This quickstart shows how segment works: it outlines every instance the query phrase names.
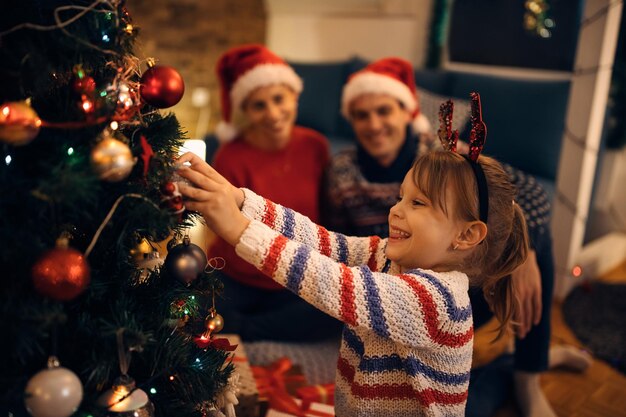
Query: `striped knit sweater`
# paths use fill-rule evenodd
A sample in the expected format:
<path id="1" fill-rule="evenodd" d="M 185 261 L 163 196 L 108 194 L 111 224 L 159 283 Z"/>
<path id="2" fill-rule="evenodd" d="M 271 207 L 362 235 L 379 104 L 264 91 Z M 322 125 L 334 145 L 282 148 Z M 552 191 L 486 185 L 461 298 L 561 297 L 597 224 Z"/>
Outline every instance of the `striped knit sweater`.
<path id="1" fill-rule="evenodd" d="M 245 199 L 242 211 L 251 222 L 236 246 L 237 253 L 260 270 L 313 305 L 345 323 L 336 375 L 336 413 L 338 417 L 397 416 L 463 416 L 465 407 L 472 356 L 473 330 L 471 310 L 468 295 L 468 277 L 456 271 L 442 273 L 417 269 L 401 273 L 398 266 L 388 261 L 384 254 L 386 240 L 375 237 L 356 238 L 330 232 L 290 209 L 282 207 L 244 189 Z"/>

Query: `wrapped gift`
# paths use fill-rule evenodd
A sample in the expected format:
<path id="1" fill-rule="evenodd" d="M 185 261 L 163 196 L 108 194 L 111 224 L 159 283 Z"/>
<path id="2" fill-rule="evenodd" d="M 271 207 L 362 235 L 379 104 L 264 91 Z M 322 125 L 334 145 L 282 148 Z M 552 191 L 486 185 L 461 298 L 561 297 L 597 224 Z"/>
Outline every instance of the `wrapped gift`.
<path id="1" fill-rule="evenodd" d="M 239 387 L 237 397 L 239 403 L 235 407 L 237 417 L 260 417 L 258 397 L 259 395 L 255 380 L 243 345 L 238 335 L 230 334 L 220 334 L 219 337 L 228 339 L 230 345 L 238 345 L 234 352 L 232 362 L 235 368 L 235 372 L 239 375 Z"/>
<path id="2" fill-rule="evenodd" d="M 334 406 L 326 404 L 324 404 L 313 402 L 315 403 L 310 403 L 306 409 L 301 412 L 304 414 L 292 414 L 270 408 L 265 416 L 266 417 L 296 417 L 301 415 L 307 417 L 335 417 Z M 301 400 L 297 399 L 293 400 L 301 407 L 303 407 Z"/>
<path id="3" fill-rule="evenodd" d="M 308 403 L 318 402 L 323 404 L 334 405 L 334 399 L 335 383 L 329 383 L 327 384 L 321 384 L 299 387 L 296 391 L 296 396 L 302 400 L 303 400 L 305 404 Z"/>
<path id="4" fill-rule="evenodd" d="M 259 393 L 259 399 L 261 415 L 270 407 L 283 412 L 298 413 L 299 407 L 294 400 L 293 396 L 299 388 L 306 386 L 306 381 L 299 366 L 293 365 L 288 358 L 283 357 L 266 366 L 252 366 L 252 370 L 257 386 Z"/>

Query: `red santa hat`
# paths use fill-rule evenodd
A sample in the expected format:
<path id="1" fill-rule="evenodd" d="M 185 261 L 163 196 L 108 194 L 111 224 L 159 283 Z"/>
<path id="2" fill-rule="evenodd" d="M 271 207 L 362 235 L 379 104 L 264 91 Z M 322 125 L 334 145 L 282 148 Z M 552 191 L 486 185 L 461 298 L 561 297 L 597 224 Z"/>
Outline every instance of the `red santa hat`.
<path id="1" fill-rule="evenodd" d="M 412 64 L 402 58 L 390 57 L 372 62 L 363 69 L 351 75 L 343 89 L 341 101 L 341 113 L 349 120 L 350 105 L 353 100 L 364 94 L 382 94 L 389 95 L 400 101 L 406 110 L 413 114 L 413 127 L 417 133 L 431 132 L 431 125 L 425 116 L 420 112 L 416 86 Z"/>
<path id="2" fill-rule="evenodd" d="M 222 115 L 223 119 L 217 126 L 216 133 L 220 140 L 230 140 L 236 136 L 238 129 L 232 123 L 233 115 L 241 109 L 241 105 L 249 94 L 257 88 L 277 84 L 284 84 L 290 87 L 297 93 L 301 93 L 303 85 L 302 80 L 287 63 L 264 46 L 256 44 L 250 44 L 231 48 L 220 57 L 217 64 L 217 74 L 220 82 Z"/>

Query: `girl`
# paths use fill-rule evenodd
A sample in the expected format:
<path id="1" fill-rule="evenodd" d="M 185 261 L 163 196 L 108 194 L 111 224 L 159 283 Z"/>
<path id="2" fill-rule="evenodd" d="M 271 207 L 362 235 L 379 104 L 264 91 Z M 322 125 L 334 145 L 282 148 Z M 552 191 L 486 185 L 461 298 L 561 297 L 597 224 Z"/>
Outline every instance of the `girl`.
<path id="1" fill-rule="evenodd" d="M 473 163 L 453 151 L 427 153 L 417 160 L 403 181 L 398 201 L 389 212 L 389 239 L 374 237 L 358 238 L 330 232 L 291 210 L 275 204 L 245 189 L 237 189 L 199 158 L 187 152 L 178 162 L 191 164 L 178 172 L 194 186 L 181 184 L 181 193 L 186 197 L 186 208 L 201 213 L 209 226 L 251 264 L 316 307 L 341 320 L 344 326 L 336 379 L 336 412 L 338 416 L 463 416 L 472 357 L 473 328 L 468 293 L 468 284 L 479 285 L 488 296 L 490 304 L 505 329 L 513 307 L 508 276 L 525 259 L 528 246 L 524 216 L 518 205 L 512 203 L 515 191 L 499 163 L 482 155 Z M 483 187 L 472 163 L 477 164 L 484 174 Z"/>

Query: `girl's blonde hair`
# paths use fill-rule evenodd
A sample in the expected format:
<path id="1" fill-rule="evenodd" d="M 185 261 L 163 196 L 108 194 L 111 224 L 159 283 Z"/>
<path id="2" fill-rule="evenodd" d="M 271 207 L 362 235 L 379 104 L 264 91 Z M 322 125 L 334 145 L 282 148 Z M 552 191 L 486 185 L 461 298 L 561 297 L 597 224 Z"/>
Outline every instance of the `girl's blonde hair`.
<path id="1" fill-rule="evenodd" d="M 487 301 L 500 324 L 497 338 L 501 337 L 508 329 L 516 301 L 513 296 L 510 274 L 525 261 L 528 253 L 528 240 L 527 229 L 523 211 L 514 201 L 516 190 L 499 162 L 490 157 L 480 156 L 478 161 L 486 177 L 488 192 L 488 209 L 487 234 L 484 240 L 466 257 L 458 268 L 469 276 L 471 285 L 481 287 Z M 477 181 L 471 166 L 465 158 L 457 153 L 446 151 L 433 151 L 419 157 L 413 167 L 414 183 L 434 204 L 441 208 L 447 216 L 467 221 L 479 220 L 479 206 Z M 456 213 L 449 213 L 446 201 L 446 192 L 449 186 L 453 200 Z"/>

